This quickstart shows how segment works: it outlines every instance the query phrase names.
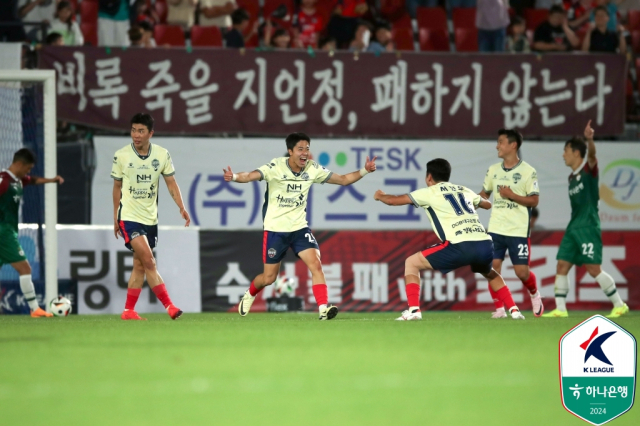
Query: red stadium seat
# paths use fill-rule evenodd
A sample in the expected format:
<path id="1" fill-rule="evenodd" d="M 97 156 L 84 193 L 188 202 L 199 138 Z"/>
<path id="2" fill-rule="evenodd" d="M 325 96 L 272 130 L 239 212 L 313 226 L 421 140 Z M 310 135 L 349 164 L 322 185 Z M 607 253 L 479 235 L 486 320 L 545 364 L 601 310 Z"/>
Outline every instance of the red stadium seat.
<path id="1" fill-rule="evenodd" d="M 405 0 L 380 0 L 380 14 L 387 20 L 391 22 L 401 18 L 406 12 Z"/>
<path id="2" fill-rule="evenodd" d="M 392 21 L 392 27 L 394 28 L 413 29 L 412 24 L 412 22 L 411 18 L 409 14 L 405 12 L 396 19 Z"/>
<path id="3" fill-rule="evenodd" d="M 529 9 L 525 9 L 524 14 L 524 18 L 526 22 L 526 28 L 529 30 L 535 30 L 537 27 L 548 19 L 549 9 Z"/>
<path id="4" fill-rule="evenodd" d="M 640 10 L 629 10 L 628 13 L 628 25 L 627 25 L 629 30 L 640 30 Z"/>
<path id="5" fill-rule="evenodd" d="M 97 24 L 98 16 L 98 11 L 99 5 L 97 1 L 89 1 L 85 0 L 80 2 L 80 17 L 82 23 L 92 23 Z"/>
<path id="6" fill-rule="evenodd" d="M 635 31 L 631 31 L 631 49 L 632 47 L 634 53 L 636 54 L 640 54 L 640 30 L 633 30 Z"/>
<path id="7" fill-rule="evenodd" d="M 214 26 L 203 26 L 194 25 L 191 29 L 191 42 L 192 46 L 197 47 L 223 47 L 222 39 L 222 35 L 219 28 Z"/>
<path id="8" fill-rule="evenodd" d="M 155 6 L 155 10 L 157 14 L 161 24 L 166 24 L 168 15 L 168 5 L 163 1 L 156 1 Z"/>
<path id="9" fill-rule="evenodd" d="M 417 7 L 417 20 L 419 29 L 425 28 L 426 29 L 442 29 L 447 30 L 447 18 L 445 10 L 442 8 L 429 8 Z M 475 27 L 475 21 L 474 24 Z"/>
<path id="10" fill-rule="evenodd" d="M 85 44 L 89 44 L 93 46 L 98 46 L 97 23 L 85 22 L 80 23 L 80 29 L 83 35 Z"/>
<path id="11" fill-rule="evenodd" d="M 294 9 L 294 5 L 293 0 L 265 0 L 263 7 L 263 18 L 268 19 L 275 10 L 283 3 L 287 8 L 287 15 L 282 19 L 273 19 L 273 22 L 287 29 L 291 26 L 293 17 Z"/>
<path id="12" fill-rule="evenodd" d="M 420 51 L 433 51 L 450 52 L 449 32 L 445 29 L 432 29 L 420 28 L 419 33 Z"/>
<path id="13" fill-rule="evenodd" d="M 452 12 L 452 17 L 454 29 L 463 28 L 476 28 L 476 8 L 454 8 Z"/>
<path id="14" fill-rule="evenodd" d="M 477 28 L 455 28 L 455 44 L 457 52 L 478 52 L 478 43 Z"/>
<path id="15" fill-rule="evenodd" d="M 175 25 L 156 25 L 154 29 L 154 37 L 156 42 L 158 46 L 168 45 L 173 46 L 185 46 L 185 38 L 184 33 L 181 26 Z"/>
<path id="16" fill-rule="evenodd" d="M 414 39 L 413 32 L 411 28 L 396 28 L 392 30 L 393 40 L 395 43 L 396 49 L 400 51 L 414 51 Z"/>

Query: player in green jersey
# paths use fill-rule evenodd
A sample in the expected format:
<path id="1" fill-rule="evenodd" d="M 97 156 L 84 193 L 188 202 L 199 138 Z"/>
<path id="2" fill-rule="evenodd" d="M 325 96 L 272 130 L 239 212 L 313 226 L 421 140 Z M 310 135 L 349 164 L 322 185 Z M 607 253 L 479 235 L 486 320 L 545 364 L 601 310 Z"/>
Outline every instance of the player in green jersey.
<path id="1" fill-rule="evenodd" d="M 19 209 L 23 194 L 23 188 L 27 185 L 39 185 L 47 183 L 63 183 L 64 179 L 60 175 L 50 179 L 28 175 L 36 162 L 35 155 L 29 149 L 23 148 L 14 154 L 13 161 L 9 168 L 0 172 L 0 267 L 9 263 L 19 274 L 20 287 L 31 311 L 31 317 L 52 317 L 53 315 L 40 308 L 38 304 L 31 274 L 31 267 L 18 240 Z"/>
<path id="2" fill-rule="evenodd" d="M 584 132 L 584 138 L 576 137 L 566 142 L 563 157 L 566 165 L 573 169 L 569 179 L 569 194 L 572 212 L 571 217 L 557 254 L 557 268 L 555 284 L 555 291 L 556 309 L 549 313 L 542 316 L 547 317 L 567 317 L 566 298 L 569 289 L 568 272 L 574 264 L 579 266 L 584 265 L 589 273 L 596 281 L 613 304 L 614 307 L 609 317 L 615 318 L 628 313 L 629 308 L 622 300 L 616 289 L 615 283 L 612 277 L 601 269 L 603 247 L 601 233 L 600 220 L 598 212 L 599 192 L 599 174 L 596 153 L 596 147 L 593 139 L 594 133 L 589 120 Z"/>

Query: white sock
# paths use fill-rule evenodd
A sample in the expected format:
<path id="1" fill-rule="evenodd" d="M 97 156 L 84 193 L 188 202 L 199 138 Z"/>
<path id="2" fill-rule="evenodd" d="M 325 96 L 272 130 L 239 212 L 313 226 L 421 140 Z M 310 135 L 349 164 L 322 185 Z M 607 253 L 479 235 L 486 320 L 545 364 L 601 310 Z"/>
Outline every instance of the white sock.
<path id="1" fill-rule="evenodd" d="M 569 283 L 568 276 L 564 275 L 556 275 L 555 284 L 555 293 L 556 309 L 563 311 L 567 311 L 566 304 L 566 297 L 568 293 L 569 287 Z"/>
<path id="2" fill-rule="evenodd" d="M 617 291 L 615 283 L 612 277 L 607 273 L 602 271 L 595 279 L 603 291 L 607 296 L 616 308 L 618 307 L 622 307 L 624 304 L 618 292 Z"/>
<path id="3" fill-rule="evenodd" d="M 327 307 L 327 305 L 325 304 L 321 305 L 319 305 L 319 312 L 322 313 L 324 309 L 328 308 Z"/>
<path id="4" fill-rule="evenodd" d="M 28 275 L 22 275 L 19 277 L 20 285 L 21 290 L 32 312 L 39 308 L 36 295 L 34 286 L 32 282 L 32 278 L 30 274 Z"/>
<path id="5" fill-rule="evenodd" d="M 418 306 L 413 306 L 411 307 L 410 305 L 409 310 L 409 312 L 420 311 L 420 307 Z"/>

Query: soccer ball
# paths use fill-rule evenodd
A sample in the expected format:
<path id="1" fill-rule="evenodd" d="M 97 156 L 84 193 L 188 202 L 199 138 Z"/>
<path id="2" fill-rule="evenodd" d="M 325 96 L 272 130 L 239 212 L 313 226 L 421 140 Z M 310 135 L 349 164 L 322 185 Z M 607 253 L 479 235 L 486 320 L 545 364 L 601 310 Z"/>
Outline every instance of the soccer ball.
<path id="1" fill-rule="evenodd" d="M 287 296 L 288 297 L 292 297 L 295 295 L 294 280 L 285 276 L 280 276 L 274 284 L 274 296 L 277 297 Z"/>
<path id="2" fill-rule="evenodd" d="M 51 311 L 54 316 L 60 317 L 64 317 L 69 315 L 72 311 L 71 301 L 63 296 L 59 296 L 51 300 L 50 305 Z"/>

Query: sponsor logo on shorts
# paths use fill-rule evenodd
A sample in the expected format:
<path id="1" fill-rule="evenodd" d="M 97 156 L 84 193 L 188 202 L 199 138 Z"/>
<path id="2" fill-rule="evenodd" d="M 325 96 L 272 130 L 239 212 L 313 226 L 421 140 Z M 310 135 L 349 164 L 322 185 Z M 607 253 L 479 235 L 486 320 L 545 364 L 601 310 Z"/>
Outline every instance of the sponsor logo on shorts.
<path id="1" fill-rule="evenodd" d="M 267 253 L 270 258 L 274 258 L 275 257 L 277 253 L 276 249 L 272 248 L 270 248 Z"/>
<path id="2" fill-rule="evenodd" d="M 140 236 L 140 233 L 138 232 L 133 232 L 131 235 L 131 239 L 133 239 Z"/>

